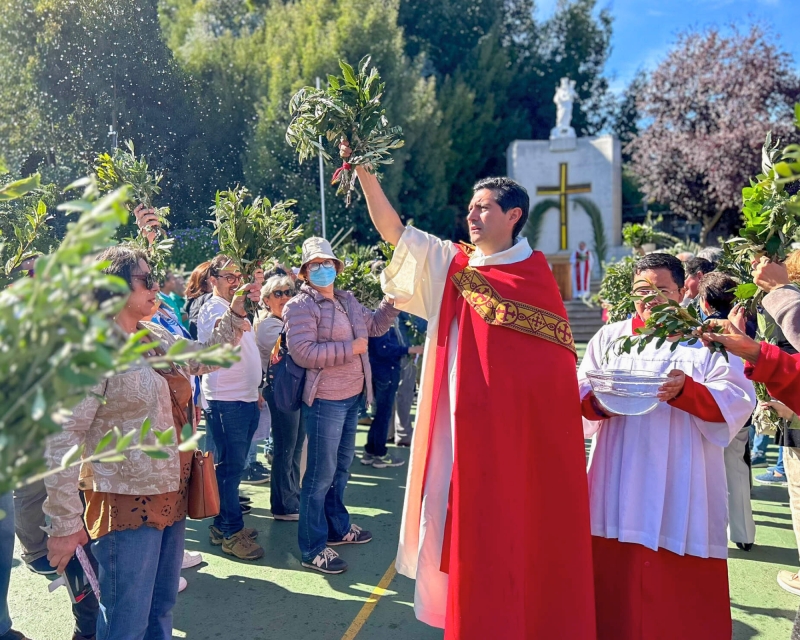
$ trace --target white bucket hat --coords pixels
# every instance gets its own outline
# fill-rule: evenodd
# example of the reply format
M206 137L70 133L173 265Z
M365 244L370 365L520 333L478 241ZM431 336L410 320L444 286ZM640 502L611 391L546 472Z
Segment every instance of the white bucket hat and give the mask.
M337 274L341 272L345 264L334 255L330 244L326 239L319 237L310 237L303 242L302 249L302 258L301 271L306 264L312 260L320 258L333 260L336 264Z

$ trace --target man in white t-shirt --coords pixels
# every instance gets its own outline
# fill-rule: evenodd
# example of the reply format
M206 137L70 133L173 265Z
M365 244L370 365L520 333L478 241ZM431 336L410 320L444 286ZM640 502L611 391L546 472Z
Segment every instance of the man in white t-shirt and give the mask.
M245 560L255 560L263 556L264 551L255 541L257 531L245 527L239 500L239 484L246 465L250 445L259 421L259 390L262 374L260 357L254 334L248 322L240 343L240 361L228 368L204 375L202 379L202 391L208 405L206 413L206 428L213 441L217 459L216 471L220 497L220 512L210 527L211 544L221 545L224 552ZM228 308L242 280L242 276L231 259L223 255L219 255L211 261L209 281L213 288L213 295L202 307L197 320L199 342L207 342L215 326Z

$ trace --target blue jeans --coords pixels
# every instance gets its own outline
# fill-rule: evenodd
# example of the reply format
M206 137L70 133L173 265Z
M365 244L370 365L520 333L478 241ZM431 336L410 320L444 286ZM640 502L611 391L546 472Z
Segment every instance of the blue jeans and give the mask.
M786 474L785 470L783 456L784 458L784 447L780 445L778 455L776 466L772 468L778 473L785 476Z
M349 476L349 468L354 458L359 406L362 394L337 401L316 399L311 406L302 405L303 418L308 439L307 467L303 479L300 501L300 516L298 532L298 539L303 561L309 562L326 547L328 540L340 540L350 529L349 514L344 504L344 492Z
M300 491L300 463L305 435L305 429L300 417L300 411L288 412L280 411L275 404L271 390L267 390L265 397L270 409L272 420L273 456L271 471L270 494L271 512L275 515L286 515L299 513L300 507L299 499Z
M395 400L400 381L400 365L389 369L374 369L372 379L376 408L374 417L369 429L365 452L370 455L382 457L387 454L387 444L390 422L394 417Z
M239 486L242 474L246 467L251 442L259 421L258 402L224 401L212 401L208 401L207 423L213 439L217 455L216 473L220 497L220 513L214 520L214 524L227 538L245 528L239 501Z
M765 457L770 441L770 436L765 434L759 435L755 433L755 427L751 425L749 429L750 435L751 453L753 457Z
M185 518L162 530L147 526L128 530L112 531L92 542L91 549L98 566L97 573L101 594L96 639L104 640L172 640L172 611L177 599L179 580L184 548Z
M0 522L0 599L0 635L4 634L10 630L12 625L8 609L8 594L13 557L15 529L14 524L14 512L13 495L11 491L0 496L0 508L6 514Z

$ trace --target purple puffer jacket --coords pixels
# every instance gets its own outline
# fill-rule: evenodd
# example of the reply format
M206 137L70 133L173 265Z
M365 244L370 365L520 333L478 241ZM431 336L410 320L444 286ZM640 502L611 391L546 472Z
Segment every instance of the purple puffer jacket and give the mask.
M310 406L315 398L322 368L345 364L353 360L353 341L331 341L335 310L333 301L326 298L307 284L303 284L299 293L287 303L283 310L289 353L297 364L307 369L303 398L304 403ZM400 312L384 300L374 312L360 304L351 292L335 290L335 295L345 307L353 327L353 333L356 338L378 337L386 333ZM373 402L371 372L368 354L363 352L360 356L363 367L368 404Z

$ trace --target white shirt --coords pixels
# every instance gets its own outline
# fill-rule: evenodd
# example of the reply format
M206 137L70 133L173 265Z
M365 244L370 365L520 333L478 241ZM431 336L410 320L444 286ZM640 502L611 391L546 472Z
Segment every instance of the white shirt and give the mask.
M600 369L642 370L660 373L681 370L710 391L726 421L713 424L662 402L653 412L642 416L621 416L602 421L583 420L585 435L593 438L588 471L592 535L640 544L653 550L666 549L680 555L727 558L728 497L723 451L746 422L755 407L755 393L752 383L745 377L743 362L733 355L727 363L721 354L711 352L699 343L692 346L682 344L672 353L669 343L658 349L650 342L642 353L617 355L607 349L617 337L632 334L632 320L606 325L591 339L578 373L582 399L592 390L586 372Z
M259 388L262 377L261 361L254 334L247 322L241 339L239 355L241 359L229 368L221 368L211 373L202 376L201 390L206 401L231 401L254 402L258 400ZM230 302L214 294L202 307L197 319L198 339L202 344L209 340L216 323L230 306Z
M448 393L441 393L438 406L431 408L439 317L450 264L459 250L452 242L442 240L409 226L404 232L396 248L391 262L381 275L384 292L395 297L395 307L428 320L428 326L415 429L396 568L402 574L415 579L415 613L418 619L433 626L444 628L448 583L448 575L439 571L453 461L454 413L457 366L458 323L454 318L449 329L448 370ZM529 258L533 253L526 239L520 238L510 249L487 257L477 249L470 258L469 264L474 267L517 263ZM426 439L431 414L435 415L433 437L430 447L430 459L421 506L416 493L422 481L426 460L420 438ZM416 508L420 509L418 528L409 526L408 521L416 522Z

